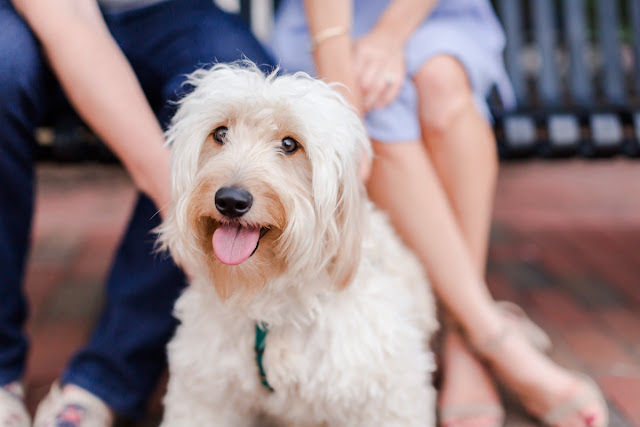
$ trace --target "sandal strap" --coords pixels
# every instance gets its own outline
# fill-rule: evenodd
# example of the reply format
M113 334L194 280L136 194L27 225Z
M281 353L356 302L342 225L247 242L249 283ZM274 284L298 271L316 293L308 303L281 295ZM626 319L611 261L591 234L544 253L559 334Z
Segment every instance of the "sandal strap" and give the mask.
M505 315L517 322L517 328L537 349L545 353L549 353L552 347L552 342L548 334L530 318L521 306L509 301L498 301L496 305Z
M499 332L485 341L480 343L472 343L472 346L477 354L481 357L489 354L493 354L500 349L506 339L513 333L519 334L524 338L537 350L544 353L548 352L552 348L551 340L544 330L537 325L529 318L521 307L508 301L500 301L495 304L501 312L512 319L512 322L507 321Z
M512 331L510 326L505 325L497 334L483 342L479 344L472 345L472 350L481 357L485 357L485 355L492 354L499 350L502 345L507 338L511 335Z
M488 416L494 415L502 419L504 416L504 411L500 405L489 403L475 403L477 404L457 405L453 405L442 408L439 412L439 417L442 422L487 415Z

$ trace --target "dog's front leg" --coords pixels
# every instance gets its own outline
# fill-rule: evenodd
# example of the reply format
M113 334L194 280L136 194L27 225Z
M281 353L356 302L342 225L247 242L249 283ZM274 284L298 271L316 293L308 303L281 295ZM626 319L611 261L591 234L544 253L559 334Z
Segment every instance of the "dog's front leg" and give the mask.
M424 404L427 402L415 401L413 407L403 413L393 412L383 409L379 406L371 409L366 413L329 423L330 426L353 427L370 427L374 426L385 427L433 427L436 425L435 418L435 409L432 405Z
M435 413L435 400L436 392L426 379L422 381L414 381L414 377L401 374L393 377L391 382L397 384L388 384L384 395L347 405L348 399L343 400L344 407L336 407L337 411L329 415L328 425L338 427L432 427L436 426ZM399 377L408 378L409 381L395 382ZM365 390L360 395L366 395ZM358 408L355 411L349 408Z
M225 398L222 392L218 394L219 398L212 401L211 396L200 396L189 390L176 379L170 379L167 392L163 400L165 409L162 422L160 427L183 427L187 426L216 427L253 427L256 417L249 407L240 403L243 399L234 399L230 394Z

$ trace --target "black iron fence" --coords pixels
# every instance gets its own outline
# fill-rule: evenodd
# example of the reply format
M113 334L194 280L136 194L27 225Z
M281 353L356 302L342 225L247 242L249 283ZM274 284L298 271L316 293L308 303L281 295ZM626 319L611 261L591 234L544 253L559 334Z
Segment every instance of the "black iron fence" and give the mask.
M640 151L640 111L638 107L640 95L640 0L496 0L495 5L506 32L508 41L505 59L518 102L518 109L506 112L498 103L492 104L501 154L505 157L518 157L536 155L547 157L577 155L588 157L617 155L638 156Z

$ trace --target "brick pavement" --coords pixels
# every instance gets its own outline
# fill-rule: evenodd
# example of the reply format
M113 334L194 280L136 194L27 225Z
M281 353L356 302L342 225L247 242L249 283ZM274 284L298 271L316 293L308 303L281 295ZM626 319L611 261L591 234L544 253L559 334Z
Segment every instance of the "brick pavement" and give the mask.
M624 158L600 161L564 160L552 162L505 163L501 171L494 215L494 223L488 271L490 285L494 293L522 304L529 314L548 331L554 342L553 357L565 365L587 373L595 378L605 393L613 415L611 426L640 425L640 288L638 284L640 276L640 170L638 163Z
M502 164L496 201L488 270L489 283L496 297L517 301L548 331L554 341L553 357L561 363L591 374L604 390L613 414L612 426L640 425L640 289L637 284L640 273L640 168L638 162L621 159L588 162L577 160L515 162ZM26 287L31 306L31 315L27 327L33 343L28 363L29 406L32 410L75 349L86 339L101 303L102 282L135 196L131 183L118 167L101 165L65 166L40 165L38 169L38 192L32 251L26 279ZM160 410L155 398L150 418L137 425L153 426ZM508 425L531 425L515 412Z

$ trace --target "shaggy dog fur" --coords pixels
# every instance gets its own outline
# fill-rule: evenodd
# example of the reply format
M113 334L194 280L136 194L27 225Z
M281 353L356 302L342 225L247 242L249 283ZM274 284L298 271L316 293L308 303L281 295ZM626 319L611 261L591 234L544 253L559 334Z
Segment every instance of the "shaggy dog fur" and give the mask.
M430 379L435 364L428 343L437 326L433 299L423 270L414 255L403 246L384 215L374 209L356 172L362 153L372 151L360 119L341 96L327 84L301 73L293 75L262 74L253 64L218 65L192 74L188 82L194 89L180 103L167 137L171 145L174 207L160 231L160 241L193 278L174 308L180 325L168 348L170 373L163 426L251 426L258 414L265 414L285 425L308 426L433 426L435 394ZM270 390L262 384L255 350L257 324L269 327L262 362Z

